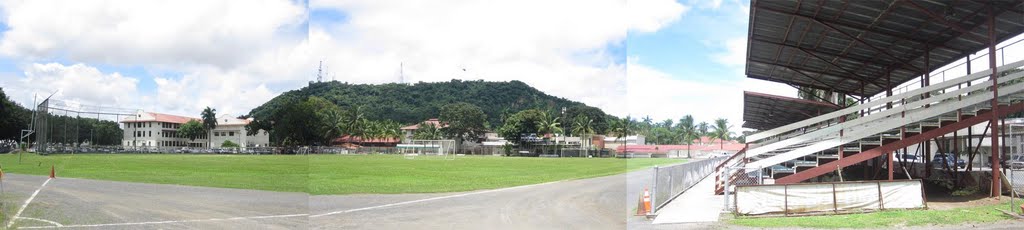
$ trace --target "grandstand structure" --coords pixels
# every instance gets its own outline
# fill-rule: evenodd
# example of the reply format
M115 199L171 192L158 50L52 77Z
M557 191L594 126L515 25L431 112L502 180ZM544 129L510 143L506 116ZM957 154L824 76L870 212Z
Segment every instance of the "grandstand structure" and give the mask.
M951 170L971 170L983 175L990 195L996 197L1002 194L1000 168L1004 158L1001 122L1007 117L1024 111L1024 58L1020 54L1024 49L1020 41L1024 32L1024 0L968 1L805 1L765 1L751 0L747 57L745 71L746 77L786 84L803 91L817 90L831 92L833 96L799 99L747 92L744 96L744 127L759 131L747 137L748 146L716 168L720 176L717 192L728 190L730 184L741 184L751 172L773 177L763 183L785 184L850 180L889 181L896 179L929 179L925 177L916 178L895 162L907 160L896 157L920 153L918 161L927 168L951 168L934 160L948 155L954 161L967 157L975 165L960 169L954 165ZM981 141L987 145L983 151Z

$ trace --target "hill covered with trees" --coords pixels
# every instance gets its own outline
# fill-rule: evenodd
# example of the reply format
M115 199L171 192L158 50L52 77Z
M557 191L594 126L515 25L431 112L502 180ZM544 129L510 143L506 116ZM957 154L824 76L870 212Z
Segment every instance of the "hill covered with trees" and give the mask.
M528 109L537 109L559 114L562 107L568 108L566 118L571 118L582 112L603 119L595 119L595 128L602 131L607 128L603 118L608 116L601 110L581 103L549 95L519 81L501 82L469 81L452 80L447 82L404 84L393 83L376 85L333 82L312 83L301 89L285 92L251 111L248 116L258 118L269 118L279 109L284 108L289 104L300 102L312 96L323 98L344 109L360 107L368 120L389 120L404 124L414 124L430 118L437 118L444 106L460 102L474 105L482 109L486 116L486 121L490 127L500 127L504 119L517 112Z

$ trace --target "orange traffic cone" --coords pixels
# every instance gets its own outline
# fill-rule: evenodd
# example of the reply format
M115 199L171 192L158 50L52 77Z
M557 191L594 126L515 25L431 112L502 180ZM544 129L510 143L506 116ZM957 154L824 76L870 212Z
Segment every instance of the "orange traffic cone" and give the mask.
M51 171L49 177L50 178L55 178L55 171L54 166L51 166Z
M650 194L647 188L645 186L644 191L645 192L639 196L637 209L636 216L645 216L651 214Z

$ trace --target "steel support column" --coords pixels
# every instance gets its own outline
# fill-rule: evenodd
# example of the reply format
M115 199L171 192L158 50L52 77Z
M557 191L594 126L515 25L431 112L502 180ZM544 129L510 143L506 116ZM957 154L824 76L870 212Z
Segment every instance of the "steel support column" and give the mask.
M990 196L998 199L1001 194L1001 186L999 166L999 158L1000 148L998 126L999 113L998 100L998 72L996 68L995 46L997 42L995 36L995 18L993 6L988 5L988 13L989 62L989 66L992 72L990 78L993 84L992 91L994 97L991 101L992 110L990 127L991 131L991 162L992 176Z

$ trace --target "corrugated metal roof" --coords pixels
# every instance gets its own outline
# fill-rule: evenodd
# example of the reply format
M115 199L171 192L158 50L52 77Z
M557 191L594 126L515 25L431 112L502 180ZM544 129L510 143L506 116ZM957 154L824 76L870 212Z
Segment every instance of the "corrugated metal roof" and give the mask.
M1020 34L1024 29L1024 7L1021 0L971 1L827 1L781 0L765 1L751 0L751 8L746 71L748 77L793 85L828 89L852 95L871 96L918 77L926 71L931 71L951 63L988 46L988 10L991 5L995 14L995 34L998 42Z
M793 123L819 115L835 111L840 108L836 105L824 102L779 96L745 91L744 94L744 102L743 127L760 130L766 130Z

